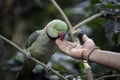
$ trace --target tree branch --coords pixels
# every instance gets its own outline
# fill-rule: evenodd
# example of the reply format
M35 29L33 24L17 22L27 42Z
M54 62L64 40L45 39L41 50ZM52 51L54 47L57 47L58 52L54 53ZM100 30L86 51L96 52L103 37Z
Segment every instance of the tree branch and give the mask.
M84 24L85 24L95 19L96 18L101 16L102 14L103 13L99 13L97 14L96 14L86 19L79 23L74 26L73 25L73 30L76 30ZM83 63L85 67L85 71L88 79L86 80L93 80L93 77L90 65L87 63Z
M26 52L14 43L1 35L0 34L0 38L4 40L8 43L10 44L21 52L26 56L27 56ZM51 71L59 77L64 80L69 80L67 79L62 75L58 73L59 72L53 69L54 68L49 68L50 72ZM37 63L41 65L45 68L47 67L47 65L40 61L31 56L30 55L30 59Z
M95 19L96 18L101 16L102 14L103 13L100 13L96 14L86 19L72 27L75 29L77 29L82 26L82 25L87 23Z
M102 80L109 77L115 77L120 76L120 74L116 74L114 75L107 75L94 79L95 80Z
M14 43L1 35L0 34L0 38L4 40L5 41L10 44L21 52L25 55L26 55L26 52Z
M62 16L65 20L68 25L71 38L72 38L73 42L80 44L80 42L77 36L80 32L80 29L74 29L77 28L77 26L81 25L79 24L74 27L76 28L72 27L72 26L70 22L65 14L58 4L54 1L56 0L51 0L51 1L61 14ZM91 68L87 62L85 63L83 63L85 67L86 73L88 80L93 80L93 76L92 73ZM89 21L89 19L85 21L82 23L82 24L86 22L87 23L86 21Z
M83 63L85 67L85 71L87 76L87 80L93 80L93 75L91 69L91 67L86 61Z

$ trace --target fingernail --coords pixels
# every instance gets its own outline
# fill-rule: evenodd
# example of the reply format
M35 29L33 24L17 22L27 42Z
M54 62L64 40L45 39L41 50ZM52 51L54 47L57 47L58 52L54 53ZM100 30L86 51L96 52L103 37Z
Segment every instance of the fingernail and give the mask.
M83 37L87 37L85 33L83 36Z
M86 36L85 33L82 37L83 40Z

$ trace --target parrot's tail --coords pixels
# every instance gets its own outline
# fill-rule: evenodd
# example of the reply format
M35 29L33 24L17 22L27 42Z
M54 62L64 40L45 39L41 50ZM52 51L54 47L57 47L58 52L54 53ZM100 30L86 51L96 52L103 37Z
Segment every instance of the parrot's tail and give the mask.
M27 58L26 58L24 62L24 64L21 70L18 75L16 80L28 80L26 79L30 76L29 75L32 71L36 64L35 62Z

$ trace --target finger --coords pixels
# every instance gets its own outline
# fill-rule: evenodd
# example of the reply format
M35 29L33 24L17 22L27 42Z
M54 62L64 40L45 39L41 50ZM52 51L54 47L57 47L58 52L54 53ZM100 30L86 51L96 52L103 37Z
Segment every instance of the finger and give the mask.
M76 47L77 45L78 44L71 42L67 41L63 41L68 45L69 45L73 47Z
M83 42L85 42L90 39L85 35L84 34L82 38Z
M63 43L60 39L56 39L55 43L59 46L59 45Z
M69 44L63 41L59 46L60 47L64 48L65 49L69 49L69 50L73 48L74 48L72 44L73 43Z
M69 49L69 50L73 48L72 43L70 43L66 41L62 41L59 39L57 39L56 42L57 46L62 50Z
M71 48L70 46L67 46L63 44L62 44L58 46L60 50L61 50L66 53L69 54L69 52Z
M57 38L56 43L58 46L62 44L67 45L74 47L78 46L76 45L78 44L74 43L64 40L62 42L59 38L58 40Z

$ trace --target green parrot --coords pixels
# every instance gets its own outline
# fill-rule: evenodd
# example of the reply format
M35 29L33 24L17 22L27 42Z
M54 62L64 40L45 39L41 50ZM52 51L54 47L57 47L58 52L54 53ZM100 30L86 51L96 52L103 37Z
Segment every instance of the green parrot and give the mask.
M54 19L56 20L53 20L46 25L42 30L38 30L32 33L28 39L26 45L26 52L29 56L30 55L38 60L42 61L43 63L47 64L50 58L54 53L57 47L55 44L55 40L58 38L60 38L62 40L64 39L66 32L68 28L67 29L67 24L65 22L58 19ZM35 62L31 60L27 57L26 56L24 63L24 64L21 70L18 75L17 80L25 80L25 77L29 75L28 74L32 71L36 64Z

